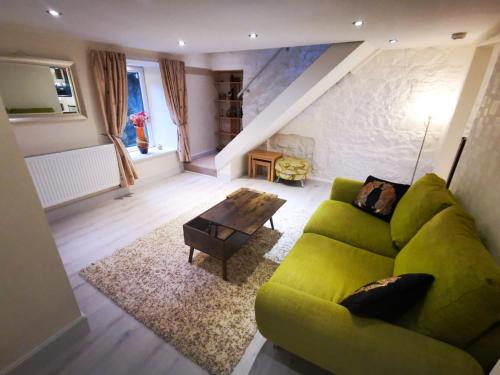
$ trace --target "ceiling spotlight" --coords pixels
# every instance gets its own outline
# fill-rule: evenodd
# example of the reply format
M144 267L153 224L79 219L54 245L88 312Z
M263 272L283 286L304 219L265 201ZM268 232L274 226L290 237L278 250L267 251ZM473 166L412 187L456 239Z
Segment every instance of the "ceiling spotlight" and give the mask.
M362 20L357 20L351 23L353 24L353 25L357 27L361 27L364 23L364 21Z
M391 44L396 44L398 41L398 39L390 39L388 42Z
M58 17L62 15L62 13L52 9L49 9L45 11L50 15L54 17Z
M248 37L252 39L256 39L258 36L258 34L254 32L253 32L249 34L248 33Z
M182 40L178 40L178 44L180 47L184 47L186 45L184 41Z
M451 35L451 38L454 40L460 39L464 39L466 37L467 33L465 32L456 32Z

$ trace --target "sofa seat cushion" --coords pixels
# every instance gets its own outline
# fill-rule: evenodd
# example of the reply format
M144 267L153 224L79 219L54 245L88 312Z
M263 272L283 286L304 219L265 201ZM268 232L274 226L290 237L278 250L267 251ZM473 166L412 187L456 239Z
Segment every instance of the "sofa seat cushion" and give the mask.
M329 301L339 302L360 287L372 281L391 276L393 271L393 259L379 255L370 252L327 237L312 233L305 233L299 239L271 278L272 282L279 283Z
M425 224L398 255L395 260L394 274L415 273L427 273L435 276L435 281L426 296L406 318L400 323L409 328L462 348L482 334L500 319L500 269L478 237L472 217L456 205L442 211Z
M440 211L452 205L456 204L456 200L447 188L444 180L434 174L426 174L411 186L398 203L395 209L390 222L390 227L392 239L394 244L398 249L402 249L424 224Z
M354 316L345 307L273 282L267 282L258 291L255 304L255 317L260 332L273 343L335 374L352 375L364 374L377 375L403 374L408 375L446 375L450 374L471 375L484 375L480 365L467 353L453 346L399 326L378 320Z
M362 248L378 254L390 257L394 257L398 253L392 243L390 231L390 225L386 222L354 207L349 203L342 202L334 200L327 200L322 203L309 220L304 229L304 233L315 233L341 241L356 247Z

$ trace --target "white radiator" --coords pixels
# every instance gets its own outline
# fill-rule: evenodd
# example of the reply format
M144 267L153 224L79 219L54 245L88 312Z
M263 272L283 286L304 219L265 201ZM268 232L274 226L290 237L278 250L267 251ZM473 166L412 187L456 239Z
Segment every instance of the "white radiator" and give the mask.
M25 158L29 170L43 207L47 208L120 185L120 178L116 154L114 145L109 144L63 152Z

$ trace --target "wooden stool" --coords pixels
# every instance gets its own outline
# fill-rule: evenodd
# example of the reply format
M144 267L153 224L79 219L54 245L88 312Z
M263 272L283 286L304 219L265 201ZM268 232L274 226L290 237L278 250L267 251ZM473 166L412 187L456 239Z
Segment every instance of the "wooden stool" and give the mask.
M271 162L262 160L253 159L252 162L252 177L255 177L255 173L257 169L259 166L263 167L267 169L267 180L272 182L272 173Z
M281 153L269 151L259 150L253 150L248 153L248 177L255 177L255 173L253 161L254 159L256 160L268 162L270 163L271 174L270 175L269 181L274 181L275 177L275 164L278 159L282 157Z

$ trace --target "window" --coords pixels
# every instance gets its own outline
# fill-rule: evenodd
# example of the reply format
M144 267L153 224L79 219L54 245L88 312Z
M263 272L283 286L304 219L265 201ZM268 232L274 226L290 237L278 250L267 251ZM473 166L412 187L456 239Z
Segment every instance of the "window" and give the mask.
M143 111L150 115L149 105L147 99L147 92L144 77L144 71L142 67L134 66L127 66L128 99L127 121L122 139L123 142L130 152L137 149L136 132L133 124L129 119L129 115ZM149 147L154 147L155 143L154 144L153 131L149 122L145 130L149 143Z

